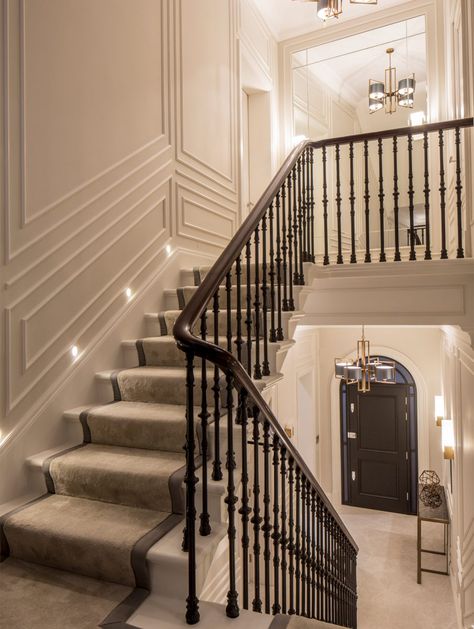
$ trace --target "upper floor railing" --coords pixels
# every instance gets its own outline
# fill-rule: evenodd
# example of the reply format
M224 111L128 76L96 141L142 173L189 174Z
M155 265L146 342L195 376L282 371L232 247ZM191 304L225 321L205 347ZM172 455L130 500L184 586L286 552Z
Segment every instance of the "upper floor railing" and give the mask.
M424 259L431 259L437 246L440 258L447 258L454 246L454 256L463 257L463 195L461 152L462 129L473 124L471 119L314 142L304 142L293 150L232 240L208 272L176 322L174 333L180 347L186 354L186 525L183 544L189 555L189 589L186 618L190 625L200 621L196 576L196 536L211 533L208 497L210 482L225 479L229 545L227 616L238 617L240 606L257 612L297 614L352 628L357 627L356 544L311 471L260 394L255 382L270 374L271 345L284 340L288 318L295 309L298 287L305 282L305 262L368 263L374 259L373 236L377 233L378 261L417 259L422 246ZM448 172L445 143L453 148L454 162ZM200 469L200 501L196 510L196 470ZM429 138L436 133L437 168ZM421 185L417 181L416 159L422 159ZM383 150L388 141L391 148L389 160ZM403 243L408 229L408 246ZM195 531L199 511L199 531ZM455 137L446 138L452 129Z

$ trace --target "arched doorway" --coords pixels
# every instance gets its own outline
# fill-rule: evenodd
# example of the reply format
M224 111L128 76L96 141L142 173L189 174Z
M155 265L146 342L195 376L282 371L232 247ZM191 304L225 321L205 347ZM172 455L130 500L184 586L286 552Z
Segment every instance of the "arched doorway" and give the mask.
M412 375L401 363L396 362L396 383L392 385L386 384L372 384L370 393L358 393L356 385L348 385L342 381L340 389L341 418L342 503L348 505L416 515L417 509L418 449L417 444L417 396L416 385Z

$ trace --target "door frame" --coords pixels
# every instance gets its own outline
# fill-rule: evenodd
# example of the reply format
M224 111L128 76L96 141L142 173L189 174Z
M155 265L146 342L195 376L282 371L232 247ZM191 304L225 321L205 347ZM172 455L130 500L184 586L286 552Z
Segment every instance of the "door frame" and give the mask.
M416 382L411 373L402 363L395 361L397 377L397 384L406 387L407 409L407 449L408 453L407 472L408 501L407 514L416 515L417 511L418 457L418 423L417 390ZM343 505L353 506L350 500L350 486L349 471L351 467L350 462L350 451L347 437L348 409L349 402L348 395L348 385L342 381L339 388L340 404L340 431L341 465L341 501ZM384 359L390 359L385 356L380 356ZM389 387L391 385L380 385Z

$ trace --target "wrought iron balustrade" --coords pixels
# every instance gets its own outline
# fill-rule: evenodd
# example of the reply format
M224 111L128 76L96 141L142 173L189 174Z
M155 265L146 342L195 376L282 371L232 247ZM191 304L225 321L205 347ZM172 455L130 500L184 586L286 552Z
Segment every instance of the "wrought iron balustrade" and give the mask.
M463 258L463 190L461 148L463 129L473 125L473 119L468 119L300 144L288 157L253 210L202 281L175 324L174 335L187 361L186 440L186 523L184 544L189 556L189 592L185 617L190 625L200 621L196 579L196 536L212 532L207 500L210 483L225 479L228 520L228 575L227 616L238 617L240 607L270 614L297 614L348 627L357 627L356 543L281 425L259 392L255 382L270 374L270 345L283 340L288 313L294 312L297 290L305 281L305 263L371 263L375 256L370 237L374 230L374 215L378 225L377 262L416 260L419 255L420 193L423 218L422 258L432 260L436 243L439 258L448 259L451 242L456 258ZM202 501L196 501L197 455L201 455L200 476ZM454 152L454 163L447 172L446 140L450 132L449 145ZM422 159L422 173L416 172L415 153ZM401 235L408 228L408 247L401 245ZM387 171L392 181L387 190ZM423 144L413 147L419 136ZM415 181L422 181L421 193ZM385 149L390 146L390 161Z

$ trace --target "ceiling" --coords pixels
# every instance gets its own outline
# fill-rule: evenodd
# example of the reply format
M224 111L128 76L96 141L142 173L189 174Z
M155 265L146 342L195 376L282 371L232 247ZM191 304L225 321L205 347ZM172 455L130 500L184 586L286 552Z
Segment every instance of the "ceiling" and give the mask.
M331 24L346 22L382 10L407 3L407 0L379 0L377 5L356 5L350 4L349 0L343 0L343 14L336 20L332 20L324 23L316 17L315 3L299 0L253 0L256 4L274 35L279 41L325 28L331 28Z
M398 80L414 72L418 83L426 82L426 56L425 23L424 17L419 17L362 33L305 50L293 55L293 67L306 67L321 82L327 85L340 96L355 105L363 99L367 99L368 82L370 78L384 81L384 72L388 65L387 47L392 47L396 50L392 56L392 63L397 69Z

